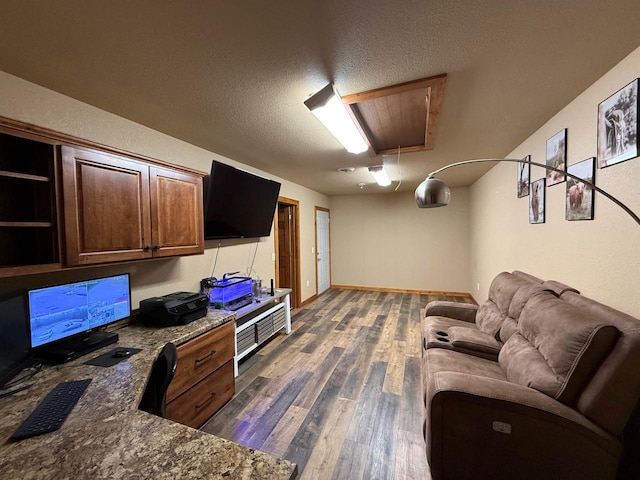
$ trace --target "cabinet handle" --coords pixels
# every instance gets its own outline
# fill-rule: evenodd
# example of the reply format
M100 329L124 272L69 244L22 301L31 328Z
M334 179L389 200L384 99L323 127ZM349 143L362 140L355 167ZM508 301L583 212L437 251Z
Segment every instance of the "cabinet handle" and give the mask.
M201 358L195 360L195 364L197 367L199 363L204 361L213 356L216 352L216 350L214 349L212 349L209 354L208 354Z
M198 410L202 408L208 404L215 398L216 394L217 393L213 392L211 394L202 404L198 405L195 406L196 410Z
M157 245L155 245L151 247L152 251L155 251L159 250L160 247Z
M153 248L149 245L145 245L143 248L143 251L149 251Z

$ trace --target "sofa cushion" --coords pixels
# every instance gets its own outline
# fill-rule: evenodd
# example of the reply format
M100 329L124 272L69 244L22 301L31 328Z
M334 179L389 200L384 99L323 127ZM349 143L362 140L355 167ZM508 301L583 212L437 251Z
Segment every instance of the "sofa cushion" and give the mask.
M510 304L514 295L521 286L528 282L507 272L502 272L495 277L490 286L487 300L479 306L476 316L476 324L480 330L490 335L495 336L501 327L504 320L507 315Z
M517 331L504 345L499 356L499 363L509 381L536 389L566 404L573 404L588 380L613 347L619 335L619 331L591 314L564 302L548 292L540 292L532 297L526 304L520 316Z
M568 292L581 293L576 289L566 285L560 282L553 280L548 280L543 283L543 287L547 290L552 291L556 296L560 297L563 293Z
M545 289L538 283L524 282L514 294L508 309L508 314L500 328L499 334L499 338L502 342L506 342L516 331L519 318L524 307L528 300L535 294Z

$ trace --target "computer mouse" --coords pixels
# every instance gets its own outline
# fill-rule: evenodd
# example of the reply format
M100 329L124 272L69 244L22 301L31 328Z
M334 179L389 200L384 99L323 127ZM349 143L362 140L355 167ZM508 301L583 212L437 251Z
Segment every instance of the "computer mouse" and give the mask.
M122 349L123 350L118 350L114 352L111 356L113 358L125 358L130 356L131 355L131 351L130 350Z

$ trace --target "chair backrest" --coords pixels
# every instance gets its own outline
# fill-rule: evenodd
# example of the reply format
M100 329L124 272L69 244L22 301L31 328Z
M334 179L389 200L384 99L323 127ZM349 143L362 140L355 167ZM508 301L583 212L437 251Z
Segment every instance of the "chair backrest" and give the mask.
M139 406L140 409L161 417L166 417L166 391L174 376L177 365L177 349L173 343L167 343L163 348L154 363L146 388Z

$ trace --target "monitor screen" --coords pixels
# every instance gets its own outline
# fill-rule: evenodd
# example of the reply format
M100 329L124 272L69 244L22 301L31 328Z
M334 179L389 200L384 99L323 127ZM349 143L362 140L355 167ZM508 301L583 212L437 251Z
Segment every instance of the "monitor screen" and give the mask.
M22 294L10 296L0 300L0 387L8 381L21 370L25 362L30 357L30 350L26 303L24 292Z
M245 238L270 236L271 230L281 184L253 174L213 160L210 174L204 178L204 239Z
M131 310L129 274L123 274L115 276L60 285L34 290L28 292L31 347L37 347L80 334L130 316Z

